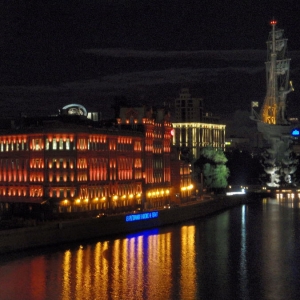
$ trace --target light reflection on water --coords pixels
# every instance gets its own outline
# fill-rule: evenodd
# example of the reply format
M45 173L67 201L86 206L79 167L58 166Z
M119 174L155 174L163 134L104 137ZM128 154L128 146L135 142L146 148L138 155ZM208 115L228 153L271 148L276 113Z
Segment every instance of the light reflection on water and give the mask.
M184 224L141 232L114 239L69 246L69 249L54 248L46 252L30 252L19 257L15 255L0 258L0 300L21 299L25 300L60 299L67 300L80 299L185 299L298 299L300 295L300 236L299 205L294 199L294 205L275 200L265 200L255 205L244 205L207 218Z
M170 299L170 287L172 283L171 233L167 232L159 235L157 229L140 234L130 235L126 238L109 241L99 242L93 245L85 245L76 250L68 250L63 253L63 261L62 265L63 279L61 287L62 295L62 299L68 300L74 299L96 299L100 294L102 299L120 299L120 295L124 295L124 299ZM188 267L187 263L183 264Z
M247 223L247 206L243 205L241 209L241 227L240 258L240 271L241 293L246 297L244 298L249 299L248 287L249 285L248 278L247 257L247 227L246 229Z
M181 229L181 263L180 286L180 298L183 299L187 298L192 299L196 299L196 290L197 292L196 285L197 285L196 280L196 261L195 230L195 226L183 226Z

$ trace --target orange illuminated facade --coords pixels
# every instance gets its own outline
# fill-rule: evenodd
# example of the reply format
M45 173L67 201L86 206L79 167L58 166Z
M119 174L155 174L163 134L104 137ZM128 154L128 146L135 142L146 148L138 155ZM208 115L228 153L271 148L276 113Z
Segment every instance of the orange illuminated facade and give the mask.
M169 116L164 108L156 111L155 118L152 118L153 114L153 111L144 107L126 108L125 107L120 109L120 115L117 120L118 124L126 124L131 128L143 128L144 137L143 160L143 165L144 189L145 193L144 197L145 201L145 208L161 207L170 202L171 192L171 151L172 129L172 125L169 120Z
M152 118L152 115L145 116L144 112L133 119L132 116L117 119L114 125L104 127L98 122L94 122L71 117L63 118L57 117L34 120L26 120L28 125L1 130L0 139L0 211L10 210L12 203L30 205L36 203L43 205L51 204L58 213L66 213L88 211L104 211L108 210L119 211L131 210L140 207L160 207L170 200L171 176L170 155L172 123L165 119Z

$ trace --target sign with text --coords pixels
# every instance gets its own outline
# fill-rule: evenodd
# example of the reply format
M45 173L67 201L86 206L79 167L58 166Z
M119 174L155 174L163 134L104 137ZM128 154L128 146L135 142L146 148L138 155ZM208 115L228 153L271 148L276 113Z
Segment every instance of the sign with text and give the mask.
M155 211L151 212L147 212L136 214L127 215L125 218L126 222L130 222L137 221L146 220L156 218L158 218L158 211Z

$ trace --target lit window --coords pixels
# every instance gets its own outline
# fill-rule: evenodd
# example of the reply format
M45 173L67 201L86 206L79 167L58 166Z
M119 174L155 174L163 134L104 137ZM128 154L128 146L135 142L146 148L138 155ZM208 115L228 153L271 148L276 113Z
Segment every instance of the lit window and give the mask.
M49 150L50 146L49 145L49 140L50 139L46 138L46 150Z
M59 140L59 150L63 150L63 140L61 137Z
M36 150L40 150L40 140L39 139L35 139L34 142L34 149Z
M66 140L66 150L70 150L70 140L68 137Z

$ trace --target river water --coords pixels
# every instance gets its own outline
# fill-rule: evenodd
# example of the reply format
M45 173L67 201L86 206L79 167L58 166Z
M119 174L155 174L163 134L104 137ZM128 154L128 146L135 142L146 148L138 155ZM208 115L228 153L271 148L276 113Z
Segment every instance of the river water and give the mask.
M60 299L68 300L79 299L149 299L154 300L193 299L300 299L300 201L280 201L264 199L258 203L240 206L209 217L178 225L150 230L134 234L120 236L113 239L91 241L87 243L66 245L4 256L0 257L0 300L17 299L27 300Z

